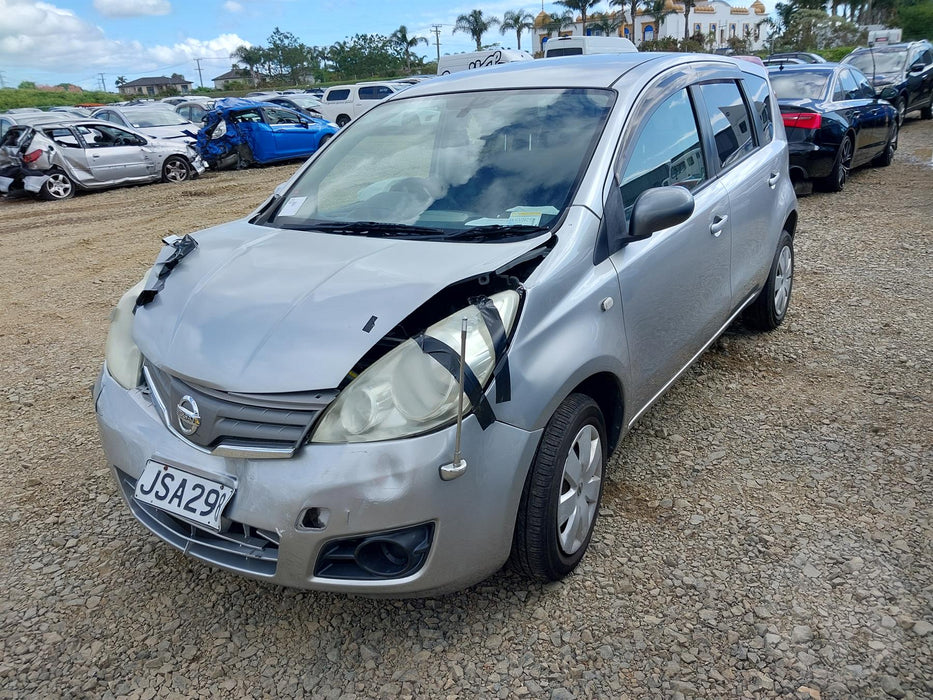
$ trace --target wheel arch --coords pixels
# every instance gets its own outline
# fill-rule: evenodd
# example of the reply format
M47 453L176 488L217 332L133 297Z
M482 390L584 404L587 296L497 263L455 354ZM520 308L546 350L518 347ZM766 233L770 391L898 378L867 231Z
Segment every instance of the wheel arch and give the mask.
M576 393L580 393L588 396L596 402L602 412L606 427L607 439L607 451L610 455L617 445L622 435L624 414L624 396L621 383L616 375L610 372L599 372L588 377L570 390L566 396Z
M794 238L798 219L798 213L796 210L792 210L788 215L784 223L784 230L788 231L792 238Z

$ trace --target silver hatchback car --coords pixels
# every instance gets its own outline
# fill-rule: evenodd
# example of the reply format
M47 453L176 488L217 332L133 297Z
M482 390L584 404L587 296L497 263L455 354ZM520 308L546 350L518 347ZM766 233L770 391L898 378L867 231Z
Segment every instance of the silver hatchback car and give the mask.
M95 400L103 445L115 479L134 516L156 535L191 556L228 570L288 586L376 595L430 595L461 588L486 577L510 559L519 570L538 580L557 580L572 571L587 550L598 512L608 456L635 421L741 313L755 329L774 330L786 316L791 292L796 201L788 173L787 143L764 68L719 56L645 53L515 63L428 81L392 97L349 125L248 218L167 241L149 276L125 294L115 308Z

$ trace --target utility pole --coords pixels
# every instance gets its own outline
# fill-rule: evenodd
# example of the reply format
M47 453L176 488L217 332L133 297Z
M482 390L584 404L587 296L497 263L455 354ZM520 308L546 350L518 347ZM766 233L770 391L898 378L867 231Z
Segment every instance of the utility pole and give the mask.
M100 91L107 92L104 75L103 73L99 73L99 78L101 89L102 90Z
M205 59L200 58L196 58L195 60L197 65L197 70L199 74L199 83L201 88L203 88L204 87L203 82L202 72L201 70L200 61Z
M431 30L435 35L435 39L437 56L437 60L439 63L440 55L440 40L439 40L441 28L442 25L436 24L432 26Z

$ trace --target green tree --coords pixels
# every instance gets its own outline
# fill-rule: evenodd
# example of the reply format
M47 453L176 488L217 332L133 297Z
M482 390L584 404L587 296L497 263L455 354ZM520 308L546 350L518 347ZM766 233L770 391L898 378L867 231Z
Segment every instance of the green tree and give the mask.
M586 35L587 15L587 11L599 3L600 0L555 0L556 4L562 5L570 10L579 12L581 16L582 28L581 34Z
M591 15L591 20L590 25L592 29L597 31L604 36L617 36L619 28L621 24L621 20L618 13L608 14L601 13Z
M126 78L127 77L120 75L115 81L115 86L119 91L119 88L126 84L128 82Z
M920 39L926 37L933 37L933 2L924 2L907 6L903 6L898 9L899 23L903 30L903 37L904 41Z
M779 48L787 50L804 50L809 51L820 50L842 45L852 45L865 42L865 32L841 16L831 16L821 9L799 9L791 14L786 28L778 40Z
M26 90L24 89L34 90L36 87L36 83L33 81L22 81L18 86L19 90L20 89Z
M684 7L684 41L689 40L691 34L689 20L691 10L695 5L695 0L681 0Z
M336 42L328 51L329 60L333 63L335 69L342 79L360 79L398 72L402 65L396 42L383 35L370 34L364 35L358 34L346 41Z
M389 38L398 45L403 55L405 62L407 74L411 75L411 64L412 50L422 43L428 45L427 38L419 36L409 37L406 25L402 25L396 30L395 30Z
M628 3L628 0L609 0L610 7L617 7L619 8L616 12L620 21L620 25L624 26L624 25L628 23L625 13L625 7Z
M470 34L476 42L476 51L482 50L482 36L492 28L500 24L500 20L493 16L484 16L482 10L475 9L467 14L462 14L458 16L453 30L453 34L459 31Z
M255 74L257 66L261 65L264 61L264 53L262 47L241 45L229 56L238 62L246 65L250 75Z
M529 12L521 9L516 11L506 11L500 25L500 32L503 36L509 31L516 31L517 49L521 51L521 35L523 31L534 29L534 16Z

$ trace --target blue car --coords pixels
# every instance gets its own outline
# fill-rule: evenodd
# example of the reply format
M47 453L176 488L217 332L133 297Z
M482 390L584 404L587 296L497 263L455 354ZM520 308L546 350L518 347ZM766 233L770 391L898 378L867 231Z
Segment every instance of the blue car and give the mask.
M338 131L337 125L322 119L314 118L280 106L239 98L227 98L216 101L214 109L205 115L203 128L198 132L195 148L212 169L243 168L255 164L264 164L309 157Z

